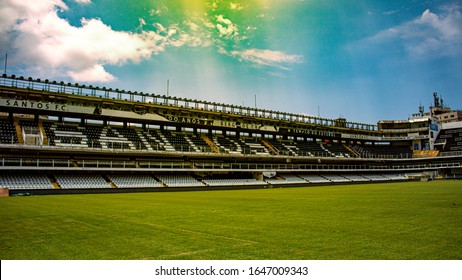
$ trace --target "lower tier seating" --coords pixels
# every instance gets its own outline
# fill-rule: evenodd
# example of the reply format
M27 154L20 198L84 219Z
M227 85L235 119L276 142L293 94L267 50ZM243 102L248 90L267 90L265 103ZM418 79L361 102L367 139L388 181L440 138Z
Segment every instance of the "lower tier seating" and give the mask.
M261 180L249 178L235 178L224 175L216 178L197 179L190 175L186 174L157 174L151 175L142 173L140 174L132 173L128 174L124 173L119 174L115 173L107 175L99 174L57 174L48 176L44 174L36 173L26 174L7 173L0 175L0 188L7 188L13 190L30 190L53 189L57 188L66 189L92 189L129 188L151 188L174 187L218 187L279 185L280 186L289 185L347 183L399 181L407 180L420 174L389 173L377 174L372 173L362 174L353 174L349 173L335 174L315 174L311 173L281 174L274 177ZM53 187L52 178L56 178L57 187Z
M265 185L266 183L265 182L254 179L206 179L202 181L208 186L244 186L261 185Z
M166 186L171 187L202 187L205 185L200 182L191 176L190 175L176 174L163 174L157 176L158 179L163 182Z
M52 186L50 179L46 175L42 174L5 174L0 176L0 188L6 188L16 190L42 189L53 189L53 184Z
M83 189L104 188L111 188L111 186L101 175L91 174L57 174L56 176L57 182L62 189Z
M131 174L113 174L108 176L109 179L119 188L146 188L159 187L163 187L163 185L152 177L148 175L144 175L140 174L139 175Z

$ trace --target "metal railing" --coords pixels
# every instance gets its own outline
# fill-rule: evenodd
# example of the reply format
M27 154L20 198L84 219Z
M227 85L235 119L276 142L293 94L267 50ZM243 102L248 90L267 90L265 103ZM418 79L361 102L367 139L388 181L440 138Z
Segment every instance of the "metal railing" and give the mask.
M305 158L342 158L346 159L351 158L349 155L315 151L297 151L296 153L289 151L281 151L277 156L269 153L265 153L250 149L244 149L240 151L230 152L220 149L220 153L214 152L212 149L201 147L194 148L189 145L174 146L174 150L166 150L165 146L159 145L150 148L142 148L143 144L140 142L131 146L122 144L127 144L130 142L108 142L101 146L101 141L96 144L90 142L89 144L65 143L59 143L59 146L53 145L33 145L19 144L12 139L11 144L9 143L0 144L0 148L19 147L43 150L50 149L55 150L66 149L64 150L83 151L104 151L116 153L121 153L132 152L136 153L140 152L147 153L162 153L175 155L179 154L183 154L187 155L192 154L215 154L238 156L278 157ZM368 159L409 159L414 158L412 154L383 155L379 154L367 154L361 158Z
M95 97L125 101L145 103L185 108L190 109L196 109L214 112L218 112L269 119L298 122L303 123L334 127L342 127L370 131L377 131L377 125L342 121L340 126L338 120L330 119L307 115L290 113L233 105L174 97L163 95L159 95L134 91L134 92L103 87L82 85L55 81L37 79L21 77L17 77L14 75L8 76L4 74L0 78L0 86L13 88L17 88L75 95Z
M60 169L72 170L107 169L121 170L125 169L144 171L151 170L201 171L205 170L220 171L224 170L243 171L274 171L278 170L303 171L385 171L415 170L417 171L426 170L433 170L443 168L460 168L462 163L458 162L421 164L372 165L348 164L277 164L255 163L230 163L198 162L194 163L186 162L172 162L109 160L80 160L76 161L70 160L48 159L4 158L0 158L0 169L6 170L13 169L51 169L55 170Z

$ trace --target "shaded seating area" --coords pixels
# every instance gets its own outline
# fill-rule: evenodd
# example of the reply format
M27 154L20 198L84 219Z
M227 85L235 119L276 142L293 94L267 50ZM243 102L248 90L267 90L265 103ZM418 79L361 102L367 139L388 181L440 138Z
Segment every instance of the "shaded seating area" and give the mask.
M213 151L211 147L198 135L196 134L191 134L193 135L188 135L184 136L186 140L196 152L200 152L213 153Z
M5 144L16 144L18 143L18 139L15 126L13 122L14 121L12 121L8 119L0 119L0 143Z
M453 129L448 129L440 131L440 133L437 139L437 148L444 152L453 152L462 151L462 128L457 128Z
M46 135L49 140L49 145L64 147L72 146L73 147L88 147L88 141L87 136L83 133L83 129L77 125L73 124L64 124L44 122L43 125L44 126Z
M383 145L354 145L349 147L363 158L412 158L413 154L412 150L409 146L405 146Z
M333 157L349 157L351 156L349 151L341 144L337 143L324 143L326 144L322 144L322 146L326 151L330 152Z
M343 144L336 141L297 138L293 139L287 139L267 137L238 136L222 134L201 134L196 131L179 131L166 129L162 127L143 127L131 124L116 123L111 125L105 124L64 121L41 120L37 121L20 119L19 124L23 131L35 131L34 135L45 135L33 145L46 145L67 148L92 148L104 150L160 151L184 153L220 153L265 156L272 155L303 157L338 157L347 158L351 157L372 158L412 158L413 152L410 146L386 143L366 144L351 144L347 147ZM462 129L442 130L435 146L443 151L462 151ZM4 118L0 121L1 143L8 144L18 144L17 128L12 120ZM211 141L210 145L203 139L208 137Z
M126 139L131 142L132 145L129 144L130 149L143 150L147 150L147 146L144 144L145 140L142 140L136 130L137 129L131 128L123 127L120 127L116 128L116 132L117 130L119 137L120 135L122 136Z
M330 157L331 155L329 152L322 148L321 144L316 142L311 142L297 141L293 144L297 147L298 151L297 156L301 156L320 157Z
M172 133L172 132L168 130L163 130L165 131L161 131L157 132L161 135L161 139L165 140L164 141L164 144L166 144L172 147L175 151L186 152L195 152L195 150L186 139L182 134Z
M266 141L277 150L279 155L297 156L296 155L298 154L296 153L298 149L296 146L291 143L274 139L265 139L265 141Z
M232 139L225 136L219 135L210 135L209 138L212 139L213 143L219 148L221 153L241 154L242 152L242 147L239 145Z

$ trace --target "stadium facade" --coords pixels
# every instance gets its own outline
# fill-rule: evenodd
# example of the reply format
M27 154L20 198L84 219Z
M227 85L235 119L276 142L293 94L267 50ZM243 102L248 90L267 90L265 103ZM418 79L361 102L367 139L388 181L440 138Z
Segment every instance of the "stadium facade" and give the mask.
M419 179L462 179L462 112L445 107L443 100L434 93L434 104L427 113L421 106L419 113L406 120L380 121L376 124L350 122L343 118L333 119L211 102L61 82L3 75L0 79L0 188L8 189L10 194L40 194L185 190L302 186Z

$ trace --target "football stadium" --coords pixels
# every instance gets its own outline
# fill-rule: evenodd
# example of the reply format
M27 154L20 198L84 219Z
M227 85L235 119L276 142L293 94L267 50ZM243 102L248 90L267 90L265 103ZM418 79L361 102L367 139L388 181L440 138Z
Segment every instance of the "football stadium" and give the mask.
M462 187L462 111L449 109L437 93L433 93L433 103L428 112L422 107L407 120L384 120L374 124L350 122L343 118L333 119L147 93L4 74L0 79L0 130L1 134L0 183L2 205L0 259L460 259L462 255Z

